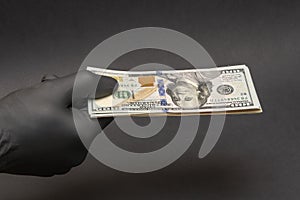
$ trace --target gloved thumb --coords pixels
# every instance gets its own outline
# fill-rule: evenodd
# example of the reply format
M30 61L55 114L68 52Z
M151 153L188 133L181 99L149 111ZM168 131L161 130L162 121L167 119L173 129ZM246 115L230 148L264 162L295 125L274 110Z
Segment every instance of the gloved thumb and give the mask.
M64 106L68 106L72 104L73 99L73 103L72 107L79 108L86 107L88 98L101 98L106 96L111 95L117 86L117 81L112 78L104 76L100 76L88 71L84 70L74 74L70 75L60 78L44 82L50 91L47 92L51 93L52 98L55 98L56 101ZM74 94L73 96L73 88L77 89Z

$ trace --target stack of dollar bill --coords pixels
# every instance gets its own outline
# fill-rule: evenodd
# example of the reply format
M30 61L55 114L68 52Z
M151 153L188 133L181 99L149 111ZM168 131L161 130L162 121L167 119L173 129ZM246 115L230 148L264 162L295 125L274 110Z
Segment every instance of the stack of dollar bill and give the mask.
M245 65L230 66L202 69L176 70L154 71L125 71L113 70L91 67L87 67L88 70L98 75L112 77L118 81L118 87L112 95L101 99L88 99L88 110L91 118L99 117L124 116L134 115L136 116L155 115L159 116L164 115L176 116L187 115L232 114L255 113L260 113L262 111L248 67Z

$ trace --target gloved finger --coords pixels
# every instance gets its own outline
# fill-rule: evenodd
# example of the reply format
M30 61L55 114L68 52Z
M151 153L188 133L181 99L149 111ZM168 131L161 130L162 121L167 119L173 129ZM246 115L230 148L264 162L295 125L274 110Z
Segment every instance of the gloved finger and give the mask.
M68 124L74 127L74 122L75 124L76 131L73 131L79 136L81 141L84 145L87 149L88 148L96 136L106 127L112 122L113 118L111 117L95 119L89 117L89 114L85 111L80 110L75 108L72 108L72 114L71 112L67 113Z
M48 74L46 74L42 77L41 82L43 82L53 80L60 78L58 76L54 74L50 75Z
M84 70L77 73L54 80L51 81L51 84L46 84L46 86L50 90L51 96L63 105L68 106L72 104L72 98L74 83L76 86L76 95L74 95L73 102L76 105L71 105L78 108L86 106L87 99L92 98L101 98L112 94L114 90L117 85L117 81L112 78L104 76L102 77L91 72Z

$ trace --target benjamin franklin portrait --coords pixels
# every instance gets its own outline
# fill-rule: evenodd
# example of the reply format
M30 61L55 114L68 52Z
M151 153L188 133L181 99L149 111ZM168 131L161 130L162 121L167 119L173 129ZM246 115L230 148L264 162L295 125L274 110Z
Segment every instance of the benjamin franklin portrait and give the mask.
M214 74L202 72L187 72L181 73L165 74L160 76L172 82L167 85L166 93L171 97L174 104L184 109L195 109L199 108L205 104L212 91L212 84L210 80L218 76L219 74L218 72L212 73Z

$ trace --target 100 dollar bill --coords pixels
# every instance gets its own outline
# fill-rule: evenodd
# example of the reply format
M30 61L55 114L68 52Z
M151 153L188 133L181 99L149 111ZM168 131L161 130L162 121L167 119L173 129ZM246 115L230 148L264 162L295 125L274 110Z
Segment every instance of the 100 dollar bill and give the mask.
M91 67L87 67L87 70L99 75L112 77L118 81L118 89L110 96L99 99L90 99L88 102L88 110L91 117L100 117L138 115L142 116L146 114L157 115L184 115L215 114L226 113L230 114L245 113L258 113L262 111L253 83L248 67L244 65L233 66L203 69L177 70L153 71L125 71L113 70Z

